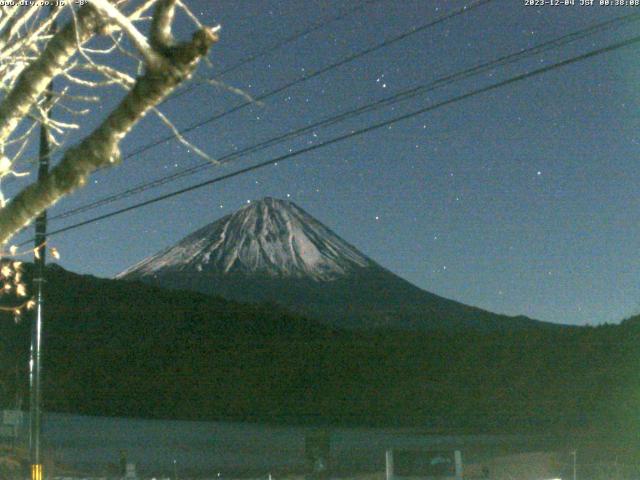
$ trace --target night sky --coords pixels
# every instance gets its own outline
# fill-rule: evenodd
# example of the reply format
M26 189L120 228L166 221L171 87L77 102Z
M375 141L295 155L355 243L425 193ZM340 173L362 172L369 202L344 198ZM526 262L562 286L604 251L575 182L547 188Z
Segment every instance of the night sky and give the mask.
M204 225L267 195L293 201L383 266L430 292L499 313L522 314L541 320L582 325L617 321L640 312L640 161L639 45L634 45L540 75L238 177L55 236L51 241L62 253L61 265L73 271L109 277ZM348 63L189 133L187 138L215 158L336 114L614 17L640 12L640 8L568 6L525 7L523 0L496 0ZM203 81L289 36L353 8L364 1L292 0L187 0L204 24L222 24L221 41L211 49L211 66L199 69L194 88L161 107L179 127L186 127L245 102L238 94ZM221 77L226 84L257 96L471 3L467 1L380 0ZM619 28L611 29L535 57L445 86L422 96L331 126L146 192L66 219L50 221L53 230L356 130L490 84L639 34L640 20ZM177 142L169 142L127 160L119 167L95 174L84 190L60 202L49 212L52 216L138 184L202 163L202 159ZM171 133L151 115L123 142L123 155ZM96 123L122 94L113 89L101 109L85 120L88 126ZM177 25L183 38L194 28L182 17ZM19 241L30 238L30 232L15 237Z

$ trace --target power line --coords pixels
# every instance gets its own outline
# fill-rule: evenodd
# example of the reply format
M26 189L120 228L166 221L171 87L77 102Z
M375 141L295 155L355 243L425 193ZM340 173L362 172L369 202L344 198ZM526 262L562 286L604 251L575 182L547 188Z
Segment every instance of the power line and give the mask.
M595 33L640 20L640 13L636 13L619 17L605 21L542 43L520 51L505 55L494 60L476 65L465 70L445 76L427 84L405 90L384 98L378 101L326 118L307 126L290 131L246 148L226 154L218 159L219 162L226 163L234 159L259 151L287 140L315 130L329 126L364 113L379 109L383 107L421 95L463 79L486 72L500 66L504 66L567 44L586 37ZM53 220L67 218L75 215L169 183L211 167L213 163L204 162L199 164L148 182L142 183L118 193L109 195L95 201L61 213L50 218Z
M236 158L241 157L283 142L288 139L294 138L318 128L325 127L367 111L370 111L395 102L410 98L418 91L418 87L400 93L380 100L376 102L332 117L326 118L313 124L288 132L243 149L229 153L217 159L221 163L227 163ZM75 215L154 188L161 186L215 165L210 162L204 162L152 181L141 184L118 193L107 196L90 203L61 213L49 219L58 220L70 217Z
M243 103L226 111L222 112L207 119L180 130L177 134L173 134L153 142L146 144L123 156L122 160L128 159L162 144L175 139L179 136L194 130L238 111L248 106L265 100L291 87L305 82L380 49L384 48L415 34L437 25L450 19L461 15L478 7L493 1L494 0L476 0L456 10L417 27L414 27L403 33L382 42L374 46L350 55L335 63L329 65L309 74L304 75L271 91ZM97 169L102 171L105 167ZM368 0L372 2L377 0ZM173 97L181 95L177 94Z
M302 76L275 89L243 103L226 111L220 113L180 130L181 135L188 133L207 124L211 123L255 103L260 102L280 93L296 85L306 82L327 72L333 70L373 52L379 50L448 20L455 17L462 15L494 0L477 0L446 15L444 15L420 26L411 28L410 30L356 53L349 55L341 60L308 74ZM123 159L127 159L137 155L164 143L177 138L177 135L173 134L138 148L126 155Z
M316 23L301 31L293 34L277 42L270 46L256 52L241 60L235 64L215 74L210 80L216 80L227 74L236 70L241 67L258 59L274 52L286 45L292 43L301 38L325 27L330 24L341 20L372 4L380 2L382 0L367 0L362 3L337 15ZM192 85L179 91L167 98L164 102L177 98L198 88L201 85Z
M381 1L382 0L365 0L362 4L347 10L342 13L311 25L310 27L283 39L270 46L251 55L228 68L205 80L210 81L214 81L226 74L261 57L273 52L284 46L297 40L332 23L343 19L368 6ZM178 91L174 92L159 104L162 104L188 93L201 86L203 84L191 84L190 86ZM141 152L134 151L124 157L125 160ZM141 147L143 152L144 151L157 145L154 144ZM168 139L175 139L178 135L173 135ZM36 158L37 162L41 158ZM158 145L165 142L161 141Z
M576 63L606 53L635 44L640 43L640 35L626 40L598 49L525 73L521 74L485 87L468 92L406 114L401 115L389 120L377 123L321 143L298 150L236 171L228 174L205 181L114 211L65 227L52 231L49 236L55 235L71 230L161 201L210 185L296 157L303 154L358 136L368 133L373 131L470 98L480 94L489 92L526 79L543 74L561 67Z
M377 3L382 0L366 0L361 4L333 17L317 23L298 33L295 33L272 45L251 55L232 66L227 68L216 74L213 78L219 78L263 56L267 55L292 42L324 27L331 23L339 21L368 6Z

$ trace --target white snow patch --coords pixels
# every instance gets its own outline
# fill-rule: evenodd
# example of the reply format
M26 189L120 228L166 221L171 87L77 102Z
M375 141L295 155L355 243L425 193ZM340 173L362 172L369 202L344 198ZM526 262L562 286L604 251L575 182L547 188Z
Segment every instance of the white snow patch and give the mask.
M371 260L293 203L269 197L249 205L191 234L174 246L164 250L142 261L121 273L118 277L140 277L175 271L215 272L222 273L236 272L268 274L274 276L297 277L308 277L318 280L332 280L358 268L376 265Z

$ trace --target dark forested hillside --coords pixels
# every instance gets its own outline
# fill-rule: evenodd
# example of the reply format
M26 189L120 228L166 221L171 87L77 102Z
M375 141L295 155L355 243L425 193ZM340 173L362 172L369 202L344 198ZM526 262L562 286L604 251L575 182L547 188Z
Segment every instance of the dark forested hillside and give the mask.
M422 426L436 430L503 431L561 428L635 430L640 402L640 376L638 372L640 324L631 320L620 326L554 329L534 328L513 332L433 332L427 335L390 332L361 333L328 328L270 305L247 305L189 292L168 291L140 284L75 275L58 267L49 267L44 343L45 409L90 414L196 419L243 419L273 422L333 423ZM2 393L6 403L13 402L18 378L18 392L25 393L28 346L28 321L16 325L8 316L1 324Z

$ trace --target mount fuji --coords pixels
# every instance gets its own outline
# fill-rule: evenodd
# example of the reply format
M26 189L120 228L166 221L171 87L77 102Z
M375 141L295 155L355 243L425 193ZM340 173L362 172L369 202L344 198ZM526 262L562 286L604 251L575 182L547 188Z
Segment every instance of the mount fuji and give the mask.
M265 198L196 231L175 245L142 261L118 275L125 278L144 278L150 276L163 276L169 273L192 274L241 274L285 278L303 278L319 281L332 281L360 268L372 267L376 264L293 203L271 198Z
M473 328L483 330L509 330L554 325L521 317L508 317L459 303L422 290L379 265L292 202L267 197L252 203L192 233L176 244L145 259L119 274L117 278L132 281L138 281L172 289L188 290L217 295L236 301L274 303L336 327L367 330L381 328L420 331Z

